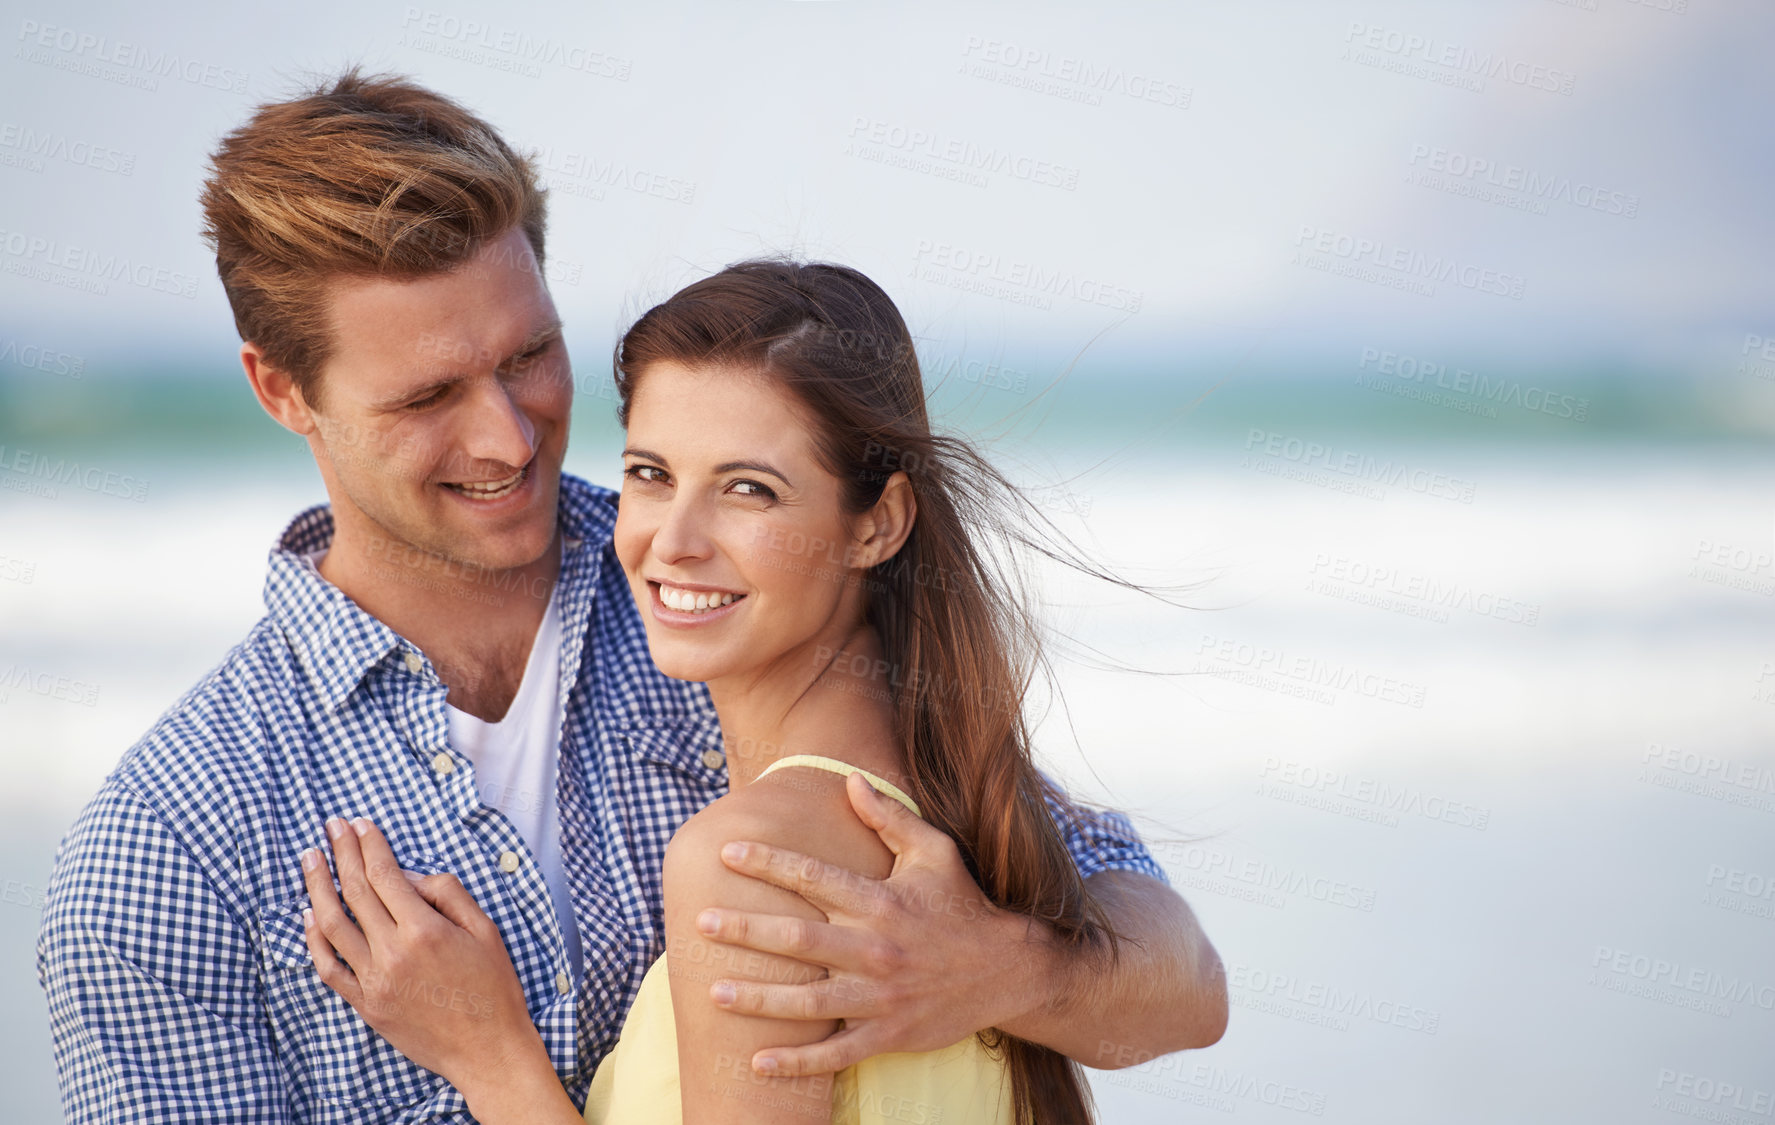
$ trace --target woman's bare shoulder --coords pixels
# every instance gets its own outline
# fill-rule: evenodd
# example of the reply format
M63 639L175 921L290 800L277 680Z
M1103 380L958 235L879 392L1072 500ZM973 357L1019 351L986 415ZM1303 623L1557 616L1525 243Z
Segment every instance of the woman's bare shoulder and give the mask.
M716 800L686 822L672 840L667 853L667 894L674 894L672 873L691 877L699 890L710 890L710 876L716 884L732 885L718 876L725 871L734 880L759 886L756 881L729 871L720 860L720 849L730 841L750 841L800 853L820 862L874 878L885 878L892 868L893 854L856 814L846 793L846 777L817 769L791 768L778 770ZM676 888L694 892L689 885Z

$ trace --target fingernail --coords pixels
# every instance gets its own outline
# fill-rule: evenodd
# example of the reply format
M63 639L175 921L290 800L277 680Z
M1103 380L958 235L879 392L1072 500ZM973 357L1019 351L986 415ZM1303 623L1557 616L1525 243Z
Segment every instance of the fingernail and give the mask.
M426 877L425 875L412 871L403 870L403 875L410 881L414 883L422 882Z
M300 861L302 869L307 872L312 872L316 870L320 860L318 850L313 848L307 848L300 853Z
M714 910L705 910L697 916L696 923L697 930L705 934L712 935L717 932L719 925L719 916Z
M733 985L722 981L713 986L712 992L715 1002L725 1005L733 1003L737 994Z
M326 823L327 832L331 838L336 840L341 838L346 828L345 822L341 818L335 817L330 817Z
M748 847L745 843L731 842L723 846L721 854L724 859L737 862L745 859L748 853Z
M772 1074L776 1073L778 1065L776 1059L772 1057L764 1057L755 1061L754 1066L756 1071L762 1074Z
M304 926L307 927L313 925L313 912L312 908L304 908L303 915Z
M370 828L370 822L365 818L360 817L352 821L352 826L359 837L365 836Z

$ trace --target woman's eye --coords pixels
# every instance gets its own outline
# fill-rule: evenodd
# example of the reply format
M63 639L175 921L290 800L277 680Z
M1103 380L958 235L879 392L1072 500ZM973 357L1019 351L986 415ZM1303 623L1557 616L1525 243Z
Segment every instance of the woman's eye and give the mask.
M630 467L625 471L625 475L636 480L651 483L663 483L665 476L664 471L655 466L639 464ZM648 474L659 474L654 476Z
M738 480L731 487L742 495L752 496L772 500L776 499L776 493L767 486L753 480Z

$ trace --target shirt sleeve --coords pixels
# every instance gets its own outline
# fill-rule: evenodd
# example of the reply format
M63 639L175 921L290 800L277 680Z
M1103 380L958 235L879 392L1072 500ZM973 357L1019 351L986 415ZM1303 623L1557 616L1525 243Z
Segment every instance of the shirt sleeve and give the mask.
M1117 811L1085 808L1072 801L1044 772L1042 776L1046 786L1046 801L1064 842L1082 877L1087 878L1106 870L1122 870L1147 875L1169 885L1169 878L1151 855L1126 815Z
M48 893L37 950L38 979L46 992L65 1119L71 1123L287 1123L291 1117L284 1080L264 1015L255 943L181 842L137 796L113 779L87 806L61 845Z

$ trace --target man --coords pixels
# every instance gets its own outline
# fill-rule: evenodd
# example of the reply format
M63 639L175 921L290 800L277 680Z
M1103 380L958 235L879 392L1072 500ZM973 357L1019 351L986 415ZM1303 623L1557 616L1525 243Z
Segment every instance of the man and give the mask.
M328 818L366 816L385 830L405 870L454 873L498 925L560 1079L577 1104L661 943L661 857L675 827L726 789L725 752L705 690L658 673L610 543L616 494L560 474L573 392L570 365L544 275L544 205L530 165L462 107L411 84L350 74L306 97L266 106L219 147L204 197L207 228L239 329L244 372L267 413L308 442L331 502L298 515L270 555L266 619L132 749L71 829L59 853L38 950L69 1121L344 1122L470 1120L456 1090L395 1052L317 978L303 938L301 852L325 844ZM994 1025L1102 1067L1217 1040L1227 1012L1218 958L1123 817L1061 813L1067 844L1128 944L1113 967L1067 954L1025 918L932 906L982 898L963 866L921 825L896 822L906 870L879 886L842 871L803 886L799 859L754 846L735 868L810 895L867 885L883 905L800 956L864 987L738 989L741 1009L845 1019L852 1035L753 1059L761 1073L810 1074ZM721 939L758 949L780 948L782 920L720 911ZM440 986L429 1003L475 1004Z

